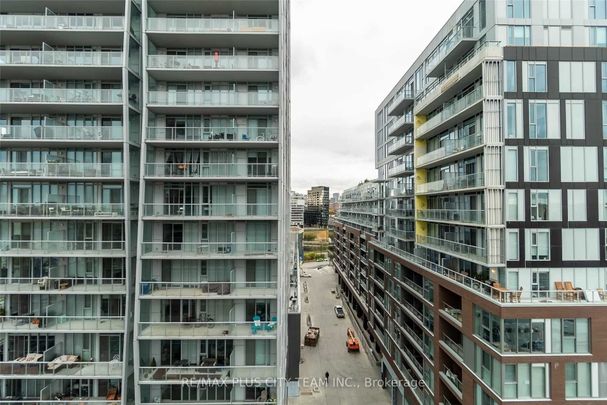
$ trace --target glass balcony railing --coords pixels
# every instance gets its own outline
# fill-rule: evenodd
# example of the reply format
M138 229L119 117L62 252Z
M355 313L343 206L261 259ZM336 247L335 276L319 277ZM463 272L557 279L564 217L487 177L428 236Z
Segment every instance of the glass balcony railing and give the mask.
M408 100L411 104L414 100L413 91L404 89L397 93L392 101L388 106L387 110L389 115L391 115L397 110L401 113L402 107Z
M417 184L416 189L417 193L432 193L455 190L475 188L484 186L484 173L475 173L467 175L460 175L456 173L444 173L442 180L435 181L427 183Z
M451 382L458 392L462 393L462 383L459 377L446 366L444 364L443 369L443 373L448 380L450 382Z
M186 254L198 255L202 256L209 255L223 255L227 256L234 255L250 255L265 254L272 255L277 252L277 242L142 242L142 254L153 255L157 254L164 255L173 255L180 256Z
M487 260L487 253L486 248L446 239L431 236L417 235L417 243L434 249L457 255L484 262Z
M399 139L388 146L388 154L395 154L396 152L408 147L413 147L413 140L411 136L405 136L400 139Z
M410 188L406 187L404 188L400 188L390 189L389 193L389 197L392 198L411 197L415 194L413 188Z
M97 178L102 177L119 178L123 176L123 163L22 163L0 163L0 175L4 176L27 177L86 177Z
M0 250L5 252L9 251L14 254L18 253L35 254L39 253L76 252L87 252L91 253L105 251L122 251L126 248L124 241L118 241L110 240L106 241L74 240L69 241L55 240L0 240Z
M411 240L411 241L415 239L415 233L414 231L410 231L395 229L389 229L384 233L388 236L390 236L397 239L406 240Z
M0 103L55 103L100 104L120 104L123 102L122 97L122 91L118 89L68 89L46 88L0 88Z
M412 126L413 124L413 119L412 115L408 114L409 115L404 115L392 122L392 124L389 128L388 131L388 135L390 136L395 135L401 133L405 126L408 125Z
M258 379L268 379L277 378L277 367L272 365L264 366L220 366L198 365L190 366L172 366L150 367L139 367L141 381L158 381L179 383L183 383L183 379L190 380L199 379L200 381L207 380L243 379L247 380Z
M408 172L413 172L414 168L413 167L413 163L411 162L402 162L396 166L389 169L388 170L388 176L395 176L407 173Z
M250 163L145 163L145 175L149 177L175 177L198 178L236 177L241 178L253 177L253 178L276 177L278 174L278 164Z
M260 281L252 282L244 281L240 282L226 281L202 282L170 282L142 281L140 284L140 295L154 298L173 297L184 297L218 295L251 296L262 293L276 295L277 282L273 281Z
M122 52L86 51L43 51L21 50L0 50L0 65L49 65L62 66L66 65L89 66L122 66Z
M457 354L460 359L463 359L463 345L460 343L455 342L455 341L445 334L443 333L441 340L452 350Z
M147 140L154 141L252 141L276 141L278 138L279 129L275 127L147 127Z
M0 376L7 378L13 378L18 375L19 378L28 377L34 377L38 376L42 378L54 379L57 372L65 368L69 369L69 376L76 378L80 377L93 378L103 377L114 378L122 378L122 361L98 362L75 361L66 356L63 360L59 355L58 360L50 361L27 363L15 361L6 361L0 362Z
M473 90L460 98L447 103L443 107L442 111L431 117L417 128L416 137L418 137L428 132L448 120L458 115L472 105L483 99L483 86L478 86Z
M161 91L156 90L148 92L149 96L148 104L153 105L182 106L204 107L239 106L263 106L267 107L272 106L278 107L278 95L270 92L266 93L252 92L220 91L200 91L196 90L188 91Z
M448 139L443 141L441 147L425 154L417 156L417 165L420 166L430 163L442 160L443 159L454 154L462 152L480 145L483 143L483 135L480 133L476 134L470 135L459 139Z
M115 217L124 215L124 204L99 204L93 203L89 204L83 203L0 203L0 216L31 216L54 217L82 217L86 216L95 217Z
M396 209L390 208L386 210L386 214L389 216L396 217L409 217L413 218L414 216L414 210L412 209Z
M239 216L243 217L270 216L277 216L277 204L273 203L210 203L205 204L201 203L186 203L182 204L144 204L144 216L156 216L161 217L166 216L189 217L205 216L214 217L226 217Z
M113 140L123 140L123 126L21 126L8 126L0 126L0 140L33 140L92 140L96 141Z
M84 293L93 292L126 292L125 282L125 278L105 278L65 277L5 277L0 279L0 292L19 292L30 293L37 290L63 292L68 292L64 290L76 291Z
M124 28L124 16L75 16L53 15L0 15L0 29L25 30L64 30L87 31L122 31Z
M279 27L279 23L278 19L248 18L237 18L233 19L223 18L178 18L155 17L147 19L147 32L198 33L278 33Z
M446 56L450 54L453 50L462 40L470 39L474 38L475 26L461 26L449 35L433 53L428 58L426 66L426 72L432 71Z
M483 210L450 209L425 209L423 210L417 210L417 218L423 220L433 221L456 222L479 224L485 223L485 211Z
M276 336L276 322L271 321L251 322L242 321L224 322L201 322L195 319L181 322L139 322L138 324L140 337L152 337L173 338L194 337L198 339L208 337L220 337L225 340L226 335L233 339L240 337L246 338L254 335L261 336Z
M252 55L221 55L218 57L202 55L148 55L148 68L186 70L191 69L195 70L200 69L215 69L238 70L278 70L279 67L278 56Z
M95 316L68 316L64 315L58 316L45 316L30 315L26 316L0 316L0 330L15 330L38 331L43 331L47 329L57 332L66 331L95 331L99 330L116 331L124 330L125 323L123 316L105 316L101 315Z

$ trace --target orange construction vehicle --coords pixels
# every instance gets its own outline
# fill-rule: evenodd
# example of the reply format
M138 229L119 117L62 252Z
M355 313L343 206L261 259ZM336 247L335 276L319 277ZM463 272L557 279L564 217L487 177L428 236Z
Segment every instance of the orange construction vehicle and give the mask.
M347 332L347 338L346 345L349 353L350 352L358 352L360 349L360 342L358 338L356 337L354 331L348 327Z

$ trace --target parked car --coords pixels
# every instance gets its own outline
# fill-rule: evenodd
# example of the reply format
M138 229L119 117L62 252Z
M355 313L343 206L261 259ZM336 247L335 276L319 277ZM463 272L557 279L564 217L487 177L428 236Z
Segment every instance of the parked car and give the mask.
M343 318L345 317L345 313L342 306L340 305L335 305L334 308L335 313L337 318Z

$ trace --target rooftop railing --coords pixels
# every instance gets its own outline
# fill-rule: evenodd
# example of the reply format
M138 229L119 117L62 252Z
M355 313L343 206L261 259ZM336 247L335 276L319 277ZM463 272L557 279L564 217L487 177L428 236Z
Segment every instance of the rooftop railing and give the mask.
M163 69L190 70L206 69L247 70L277 70L279 66L278 61L278 56L264 55L221 55L217 57L211 55L207 56L203 55L148 55L148 68Z
M43 126L0 126L0 140L33 140L81 140L86 141L123 140L123 126L51 126L45 125Z
M110 51L44 51L22 50L0 50L0 65L50 65L61 66L66 65L89 66L122 66L122 52Z
M279 27L279 23L278 19L248 18L236 18L232 19L226 18L178 18L154 17L147 19L147 31L183 33L274 33L278 33Z
M147 140L154 141L216 141L220 142L227 141L277 141L279 131L277 127L147 127Z
M8 14L6 15L0 15L0 29L23 30L63 30L86 31L122 31L124 28L124 16L77 16L55 15L22 15Z

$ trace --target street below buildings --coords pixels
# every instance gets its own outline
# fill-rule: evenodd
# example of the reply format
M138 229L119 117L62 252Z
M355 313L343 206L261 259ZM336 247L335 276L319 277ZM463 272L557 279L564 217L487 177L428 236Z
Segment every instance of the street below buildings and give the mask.
M389 404L389 390L380 387L381 381L379 370L372 362L368 353L368 347L352 319L352 314L340 298L336 298L337 288L337 275L327 262L310 262L302 265L302 274L312 277L302 277L302 341L308 326L306 322L309 314L312 326L320 327L320 337L316 347L303 346L301 353L303 361L300 365L300 397L289 399L289 404L302 405L314 404L343 405L371 404L376 405ZM346 347L346 330L352 328L361 342L359 353L349 353ZM334 309L334 305L343 305L345 313L345 318L337 318ZM325 383L325 372L329 373L328 383Z

